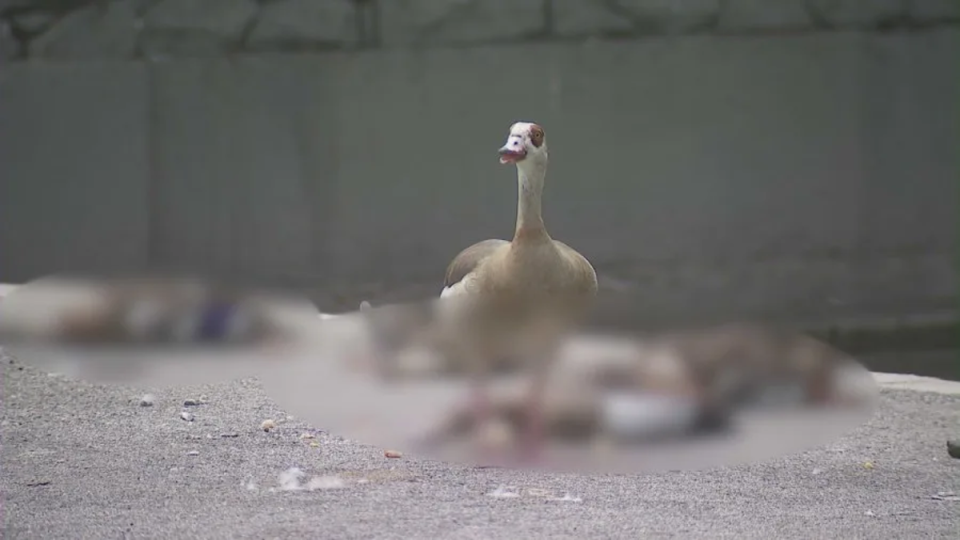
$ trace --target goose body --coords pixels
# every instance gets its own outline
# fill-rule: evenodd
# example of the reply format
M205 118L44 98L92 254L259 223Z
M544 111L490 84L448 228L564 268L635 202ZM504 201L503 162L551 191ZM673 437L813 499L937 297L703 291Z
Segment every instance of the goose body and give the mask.
M518 122L512 126L507 143L500 151L502 163L512 163L517 166L519 195L516 227L512 241L497 239L485 240L472 245L460 252L447 267L441 298L468 297L490 297L507 294L512 296L519 295L517 302L543 301L549 298L577 301L589 300L597 293L597 274L587 259L565 243L552 239L546 229L541 212L541 200L548 159L545 136L541 127L534 123Z
M539 444L540 391L561 335L575 325L590 307L598 289L596 272L587 259L567 244L552 239L545 226L541 211L541 199L548 161L547 147L543 130L538 124L519 122L511 126L506 144L499 151L501 164L515 164L518 172L518 205L515 232L512 241L492 239L476 243L461 251L447 267L441 299L452 302L452 318L463 324L458 331L470 340L469 361L481 384L490 364L500 355L518 353L513 347L520 346L524 360L533 373L533 384L530 395L530 450ZM484 390L478 387L476 408L479 424L487 417Z

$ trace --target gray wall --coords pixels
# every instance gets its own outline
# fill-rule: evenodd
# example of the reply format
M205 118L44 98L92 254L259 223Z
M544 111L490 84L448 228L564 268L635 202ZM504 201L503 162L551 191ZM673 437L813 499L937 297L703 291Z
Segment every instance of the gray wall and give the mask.
M403 289L436 295L445 265L459 249L482 238L510 236L515 206L514 171L498 164L494 153L514 120L531 119L545 126L552 153L545 208L552 235L577 247L597 265L605 288L627 300L636 314L654 319L690 314L809 316L828 320L850 314L921 313L955 305L960 124L960 28L948 24L906 31L848 30L773 33L725 32L614 41L578 40L459 46L453 38L435 47L299 53L280 52L145 59L19 60L0 68L0 281L20 281L58 270L155 263L212 266L294 283L318 293L325 309L351 308L356 298Z

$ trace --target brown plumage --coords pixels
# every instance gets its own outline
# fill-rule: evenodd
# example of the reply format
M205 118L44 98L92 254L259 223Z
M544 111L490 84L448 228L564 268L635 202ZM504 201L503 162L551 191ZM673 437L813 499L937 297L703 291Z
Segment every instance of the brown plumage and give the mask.
M444 281L444 289L451 287L461 282L463 278L475 270L481 261L485 259L499 249L510 244L510 242L499 239L489 239L477 243L465 249L457 255L449 265L447 269Z
M529 405L529 450L534 451L540 441L540 395L549 365L563 335L581 320L591 306L598 289L596 272L588 260L564 243L553 240L547 232L541 213L541 198L548 160L547 146L543 129L535 123L518 122L511 127L507 142L500 150L500 163L516 165L518 172L518 211L514 237L510 242L493 239L477 243L460 252L447 267L441 299L455 300L451 318L458 324L457 335L465 337L463 353L469 356L468 363L481 383L491 364L503 355L521 355L534 373ZM476 409L479 423L489 418L483 389L478 387Z

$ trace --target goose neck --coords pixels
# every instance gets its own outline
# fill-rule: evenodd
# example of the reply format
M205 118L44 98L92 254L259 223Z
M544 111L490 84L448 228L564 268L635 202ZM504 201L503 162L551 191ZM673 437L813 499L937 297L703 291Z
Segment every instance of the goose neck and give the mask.
M528 164L524 166L518 166L518 200L517 217L515 233L515 240L530 238L546 237L546 231L542 216L542 195L546 170L546 164Z

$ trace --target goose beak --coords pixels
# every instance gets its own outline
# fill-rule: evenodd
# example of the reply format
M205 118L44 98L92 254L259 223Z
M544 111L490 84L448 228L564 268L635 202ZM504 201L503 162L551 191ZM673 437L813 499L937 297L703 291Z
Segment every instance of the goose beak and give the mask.
M505 164L516 163L523 160L528 155L522 143L517 139L511 137L504 146L499 149L500 163Z

